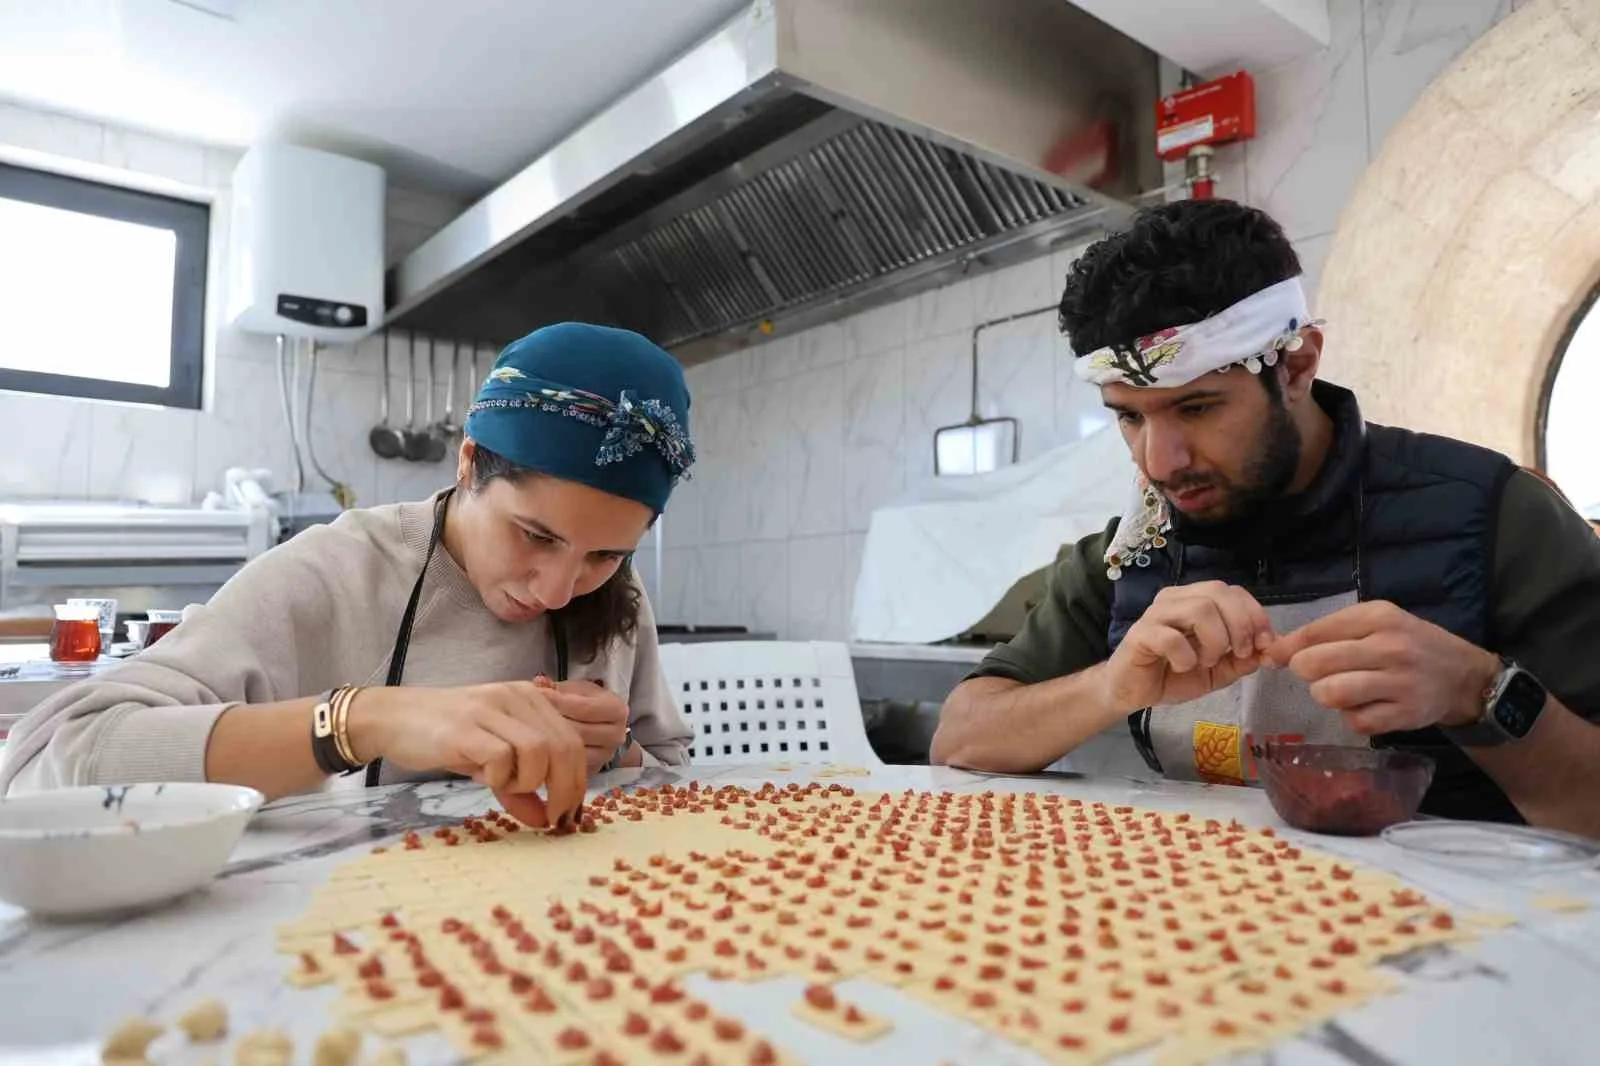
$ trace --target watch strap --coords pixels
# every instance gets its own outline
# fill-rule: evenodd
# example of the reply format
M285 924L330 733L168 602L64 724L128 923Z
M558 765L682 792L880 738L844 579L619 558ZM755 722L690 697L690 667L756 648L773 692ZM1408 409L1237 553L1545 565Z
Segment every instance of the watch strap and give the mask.
M1441 726L1441 731L1455 744L1466 747L1490 747L1504 745L1512 739L1494 720L1492 714L1486 711L1477 721L1458 726Z
M361 768L350 749L347 728L347 717L349 705L357 690L346 685L324 693L313 707L311 739L313 755L319 768L328 775L348 774Z
M1500 725L1495 715L1497 703L1506 688L1506 683L1510 674L1519 669L1513 661L1500 656L1501 667L1483 694L1479 715L1475 720L1458 726L1441 726L1441 731L1456 745L1470 747L1490 747L1504 745L1514 738Z
M634 742L630 726L625 731L625 735L622 742L605 764L600 768L600 772L605 772L617 768L620 761L632 747Z

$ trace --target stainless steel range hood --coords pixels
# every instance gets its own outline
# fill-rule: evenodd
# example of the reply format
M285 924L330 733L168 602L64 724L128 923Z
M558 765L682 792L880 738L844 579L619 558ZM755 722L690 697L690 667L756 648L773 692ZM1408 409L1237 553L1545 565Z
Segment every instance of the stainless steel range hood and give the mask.
M1011 262L1095 227L1116 225L1137 195L1160 184L1152 128L1158 78L1156 55L1063 0L756 0L711 37L604 111L465 212L390 270L387 325L501 344L550 321L581 319L637 328L692 362L773 332L791 330L948 281L962 272Z

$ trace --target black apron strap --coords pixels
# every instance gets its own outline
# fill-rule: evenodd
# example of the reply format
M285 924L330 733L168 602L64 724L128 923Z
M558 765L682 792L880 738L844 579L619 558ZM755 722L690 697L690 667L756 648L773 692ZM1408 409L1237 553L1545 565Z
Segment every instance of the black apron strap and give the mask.
M433 554L441 540L448 501L454 489L444 491L436 504L434 521L422 569L413 586L394 641L386 683L388 687L401 686L411 636L424 585L425 577ZM556 681L568 680L569 662L568 644L563 623L559 616L552 614L549 618L556 655ZM381 775L381 759L374 759L366 768L365 782L368 787L378 786Z
M548 615L556 654L556 681L561 682L568 680L569 661L568 646L563 620L556 614Z
M434 520L422 568L415 581L402 617L392 649L386 683L389 688L401 685L411 635L427 572L433 554L441 539L448 501L454 490L443 492L435 506ZM375 759L366 766L365 784L369 787L378 786L381 775L381 759Z

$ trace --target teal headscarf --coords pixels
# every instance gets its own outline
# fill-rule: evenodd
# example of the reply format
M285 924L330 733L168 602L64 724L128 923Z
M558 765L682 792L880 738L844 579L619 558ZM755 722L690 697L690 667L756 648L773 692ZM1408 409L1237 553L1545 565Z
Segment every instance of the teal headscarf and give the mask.
M580 323L561 323L538 330L504 348L479 391L464 425L466 436L517 465L642 503L658 514L664 510L674 485L687 475L696 455L689 430L690 398L680 364L661 348L636 332Z

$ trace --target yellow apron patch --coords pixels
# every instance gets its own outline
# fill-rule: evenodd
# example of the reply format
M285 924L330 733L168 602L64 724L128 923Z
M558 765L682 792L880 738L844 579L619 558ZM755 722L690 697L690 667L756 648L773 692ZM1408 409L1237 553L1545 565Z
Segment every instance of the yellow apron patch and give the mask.
M1202 780L1213 783L1244 784L1241 759L1240 726L1199 721L1194 724L1193 731L1194 764L1198 775Z

